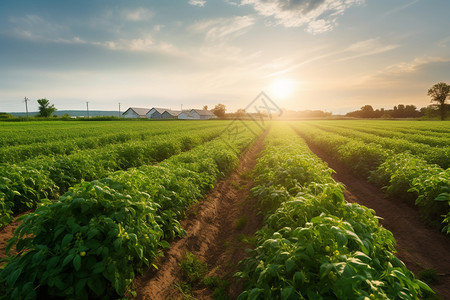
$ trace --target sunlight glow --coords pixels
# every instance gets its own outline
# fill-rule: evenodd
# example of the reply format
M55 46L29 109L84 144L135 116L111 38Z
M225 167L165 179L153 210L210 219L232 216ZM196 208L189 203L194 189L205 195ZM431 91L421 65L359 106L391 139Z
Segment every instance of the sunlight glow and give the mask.
M272 83L269 87L269 93L276 99L285 99L290 97L293 93L296 87L296 82L293 80L289 78L280 78L272 82Z

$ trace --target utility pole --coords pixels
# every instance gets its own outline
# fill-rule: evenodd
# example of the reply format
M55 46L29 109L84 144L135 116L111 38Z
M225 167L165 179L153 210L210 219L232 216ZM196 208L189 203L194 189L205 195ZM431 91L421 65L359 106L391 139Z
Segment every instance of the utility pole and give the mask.
M27 102L30 100L26 97L23 99L25 99L25 103L26 109L27 120L29 120L29 116Z
M86 102L87 108L87 118L89 118L89 104L88 106L89 102Z
M121 104L119 101L118 105L119 103L119 118L121 118Z

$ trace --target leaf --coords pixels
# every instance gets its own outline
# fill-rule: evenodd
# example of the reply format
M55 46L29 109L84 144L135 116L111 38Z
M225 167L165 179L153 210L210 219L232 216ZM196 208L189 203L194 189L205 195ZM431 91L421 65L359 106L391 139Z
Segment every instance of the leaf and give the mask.
M161 240L160 243L161 247L166 248L170 248L170 244L166 241L165 240Z
M65 235L63 239L61 244L61 248L64 248L68 243L72 241L73 237L73 235L69 233Z
M69 263L74 259L74 254L69 254L68 257L67 255L63 261L62 265L63 267Z
M11 274L7 277L6 281L9 287L13 287L14 286L22 271L22 268L18 268Z
M81 265L81 260L82 260L80 255L78 254L76 254L74 259L73 260L73 265L76 271L78 271L80 269Z
M295 261L290 258L288 259L287 259L285 263L286 271L289 273L293 270L295 269L296 265Z
M295 299L295 289L292 287L285 287L287 288L283 288L282 291L281 296L283 300L294 299Z

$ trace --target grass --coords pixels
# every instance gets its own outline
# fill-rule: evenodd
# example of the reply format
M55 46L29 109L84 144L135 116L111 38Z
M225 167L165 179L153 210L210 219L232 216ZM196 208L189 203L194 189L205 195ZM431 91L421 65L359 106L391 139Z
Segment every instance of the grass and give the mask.
M247 221L248 219L246 215L243 216L239 218L234 221L234 225L235 229L240 230L242 230L245 226L247 223Z
M199 282L205 275L207 271L207 264L198 259L194 254L188 251L183 259L179 265L181 269L182 274L186 281L191 284L195 284Z

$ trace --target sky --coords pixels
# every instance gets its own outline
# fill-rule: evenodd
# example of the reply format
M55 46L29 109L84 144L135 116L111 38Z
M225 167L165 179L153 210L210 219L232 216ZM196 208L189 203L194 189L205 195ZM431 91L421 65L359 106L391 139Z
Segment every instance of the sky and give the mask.
M426 91L434 84L440 82L450 83L450 0L168 0L164 1L112 0L69 1L51 0L0 0L0 112L25 112L24 96L29 99L29 111L37 111L37 99L46 98L59 110L84 110L88 101L90 110L118 110L120 104L122 112L129 107L200 108L207 104L210 109L219 103L225 104L229 113L244 108L263 90L279 107L291 110L321 110L337 114L355 110L366 104L379 108L390 108L399 104L413 104L419 108L431 104Z

